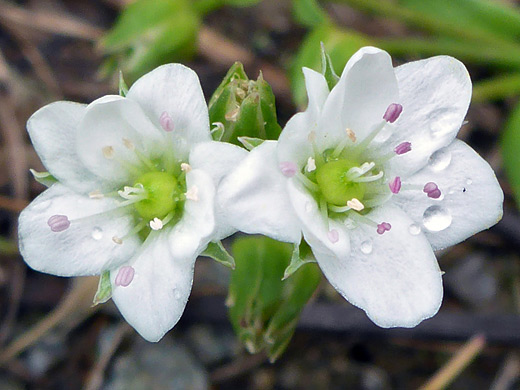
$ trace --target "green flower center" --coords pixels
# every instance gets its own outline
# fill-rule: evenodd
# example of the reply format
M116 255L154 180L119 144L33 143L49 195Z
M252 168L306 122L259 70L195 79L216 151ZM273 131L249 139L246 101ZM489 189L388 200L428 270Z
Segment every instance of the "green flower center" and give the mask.
M146 198L141 200L135 204L135 209L142 218L146 220L152 220L156 218L162 219L177 209L177 204L181 199L182 192L179 186L178 180L171 174L164 172L149 172L139 177L135 182L134 187L142 186L146 194Z
M338 206L345 206L349 200L355 198L359 200L363 200L366 188L366 184L362 182L358 182L352 181L349 177L349 170L360 165L355 162L345 159L340 159L327 162L320 166L316 170L316 181L322 195L328 203Z

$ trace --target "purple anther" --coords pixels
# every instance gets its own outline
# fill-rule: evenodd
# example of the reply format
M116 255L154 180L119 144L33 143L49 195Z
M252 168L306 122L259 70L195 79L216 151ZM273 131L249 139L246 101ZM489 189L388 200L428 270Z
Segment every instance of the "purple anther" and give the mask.
M339 241L339 234L337 230L335 229L331 229L327 234L327 236L330 242L334 244L335 243Z
M427 196L434 199L438 199L441 195L441 192L438 187L434 182L430 182L426 183L423 189L423 192L427 194Z
M402 105L395 103L391 103L388 107L383 117L383 119L389 123L394 123L399 117L402 112L403 108Z
M395 147L394 151L397 155L401 155L407 153L412 149L411 147L411 143L409 142L402 142L402 143Z
M160 123L162 127L166 132L170 132L173 131L174 127L174 124L172 119L166 111L165 111L161 114L160 119Z
M47 223L53 232L61 232L69 228L70 224L70 222L67 216L63 215L53 215L48 219Z
M132 281L134 277L135 271L133 267L129 266L124 266L119 269L119 270L115 279L115 285L118 286L127 287Z
M279 167L283 175L287 177L292 177L297 173L298 169L297 165L293 162L287 161L279 163Z
M377 225L377 233L381 235L385 233L385 232L390 230L391 228L391 224L387 222L383 222Z
M390 190L393 194L398 194L401 188L401 180L399 176L398 176L388 183Z

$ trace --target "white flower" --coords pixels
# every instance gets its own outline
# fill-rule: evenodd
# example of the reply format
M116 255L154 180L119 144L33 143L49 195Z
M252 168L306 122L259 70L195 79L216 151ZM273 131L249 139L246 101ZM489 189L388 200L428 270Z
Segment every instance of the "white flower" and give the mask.
M299 243L302 235L311 247L321 269L331 284L350 302L363 309L374 322L383 327L411 327L438 312L442 298L442 277L433 251L453 245L494 224L501 218L503 194L489 165L462 141L454 139L464 119L471 98L471 82L464 65L451 57L441 56L410 63L394 68L388 53L371 47L366 47L357 52L348 62L338 83L330 93L323 75L304 68L309 102L307 110L294 116L287 124L278 141L267 141L252 151L220 185L218 197L232 225L247 233L260 233L282 241ZM314 161L317 169L307 169L309 162Z
M62 276L96 275L110 270L113 299L126 320L148 341L157 341L176 324L184 309L191 289L195 259L209 243L232 233L232 229L219 224L219 212L214 203L216 187L224 174L247 154L235 145L211 141L207 107L196 73L179 64L161 66L139 79L130 89L126 97L105 96L87 106L69 102L57 102L41 108L28 120L28 130L34 146L46 167L58 181L38 197L21 213L19 221L20 250L27 264L36 270Z

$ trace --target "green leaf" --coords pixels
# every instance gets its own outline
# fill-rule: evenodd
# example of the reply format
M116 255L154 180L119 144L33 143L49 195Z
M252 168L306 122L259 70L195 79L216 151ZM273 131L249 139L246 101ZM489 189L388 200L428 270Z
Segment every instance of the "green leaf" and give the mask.
M517 206L520 210L520 126L520 104L517 105L509 117L504 127L500 143L504 167L509 182L512 188Z
M295 244L293 250L290 263L284 272L283 280L287 279L303 265L309 263L315 263L316 260L308 244L304 240L299 244Z
M241 237L233 243L232 249L236 262L236 269L232 274L227 302L229 309L229 316L235 332L251 353L266 350L271 360L278 358L287 345L293 333L301 311L313 294L317 287L321 278L321 272L313 263L303 267L288 280L282 281L284 270L289 264L293 251L290 244L278 242L266 237Z
M222 0L228 5L230 5L238 7L246 7L254 5L260 2L262 0Z
M49 187L58 182L58 180L48 172L39 172L33 169L30 169L30 171L36 181L43 185L47 187Z
M119 95L125 98L128 92L128 87L124 80L122 71L120 71L119 74Z
M326 12L321 8L316 0L292 0L293 8L293 14L296 21L302 25L308 27L315 27L323 24L330 23L330 19Z
M322 69L322 73L326 80L328 85L330 91L337 84L340 78L335 71L330 57L327 53L323 42L321 42L321 55Z
M107 302L112 296L112 287L110 279L110 271L105 271L100 277L97 291L93 300L93 306L103 303Z
M229 268L235 269L235 261L233 257L228 253L220 241L216 242L210 242L205 251L201 255L209 257Z
M300 107L305 107L307 100L305 84L302 68L307 67L320 72L322 67L321 46L322 41L326 50L330 57L330 65L335 69L342 70L350 57L363 46L371 45L372 40L355 32L340 29L332 25L323 25L308 33L301 45L289 70L289 77L295 103Z
M256 147L262 144L265 140L257 138L253 138L244 136L240 137L238 137L238 141L249 151L253 150Z

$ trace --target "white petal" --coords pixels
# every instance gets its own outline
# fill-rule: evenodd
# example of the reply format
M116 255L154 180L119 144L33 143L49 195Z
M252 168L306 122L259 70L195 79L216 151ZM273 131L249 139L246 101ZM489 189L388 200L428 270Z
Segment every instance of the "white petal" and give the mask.
M315 254L322 253L328 256L347 257L350 251L350 240L345 225L331 219L325 220L321 214L316 202L309 192L298 183L291 179L287 186L290 200L295 211L301 223L303 234L305 239L312 248ZM335 230L338 232L337 241L333 242L328 238L331 230Z
M396 157L389 162L392 171L403 176L407 176L419 170L425 165L430 154L439 149L450 144L458 132L464 120L471 98L472 89L470 77L465 67L460 61L448 56L440 56L405 64L396 68L396 74L399 85L400 103L403 107L403 112L395 124L396 128L393 135L388 141L386 146L389 151L402 142L412 142L412 151Z
M130 284L125 287L114 284L119 269L112 270L111 275L113 290L112 298L126 321L140 333L142 337L151 342L157 342L177 323L183 312L191 290L193 277L193 271L196 255L188 259L182 258L175 258L170 251L169 235L170 231L165 230L160 232L152 232L145 242L141 250L127 265L133 267L135 272L134 277Z
M302 70L304 74L306 87L308 98L308 106L307 110L313 112L317 115L321 110L329 94L329 89L326 80L322 74L311 69L304 67Z
M276 155L276 141L266 141L259 146L252 150L239 166L223 179L220 186L217 199L230 225L241 231L251 234L262 234L281 241L298 243L301 238L300 224L290 203L286 188L287 178L282 175L278 166Z
M202 170L194 169L186 174L186 182L188 190L195 186L197 189L197 200L185 200L183 215L181 219L174 227L170 235L170 251L173 255L175 259L190 259L203 251L214 236L216 227L215 220L215 187L209 175Z
M312 110L298 113L293 116L287 123L279 137L277 151L276 155L279 162L293 162L300 168L305 165L309 157L314 156L314 153L311 141L309 139L310 133L317 130L317 122L318 118Z
M101 186L102 179L96 176L86 169L78 158L76 151L76 136L79 125L85 113L86 105L64 101L60 101L45 106L33 114L27 122L27 128L33 145L44 165L49 171L54 176L62 183L79 192L88 192Z
M198 77L194 71L180 64L167 64L159 67L143 76L133 84L128 93L127 98L137 101L147 114L154 124L160 127L160 118L166 112L173 122L173 132L180 137L184 138L188 145L211 140L209 129L209 119L207 107Z
M351 232L351 255L341 258L315 253L319 265L329 281L348 301L364 310L373 322L382 327L412 327L435 314L439 309L443 294L441 273L432 250L423 234L411 235L408 230L412 221L398 208L390 206L371 213L367 216L378 222L386 221L392 225L392 229L379 236L375 228L367 226L359 226Z
M124 214L125 209L114 209L117 205L116 201L108 198L98 199L90 199L86 196L77 194L61 184L55 184L39 196L20 214L19 223L20 252L30 267L39 271L62 276L76 276L100 274L104 270L112 268L128 260L139 246L141 241L135 236L126 237L122 244L117 244L111 239L115 236L122 239L133 227L133 220L131 216ZM55 215L65 215L70 221L70 228L60 232L52 232L47 222L50 217Z
M321 150L333 147L339 143L345 136L345 129L349 128L356 134L358 142L363 140L375 126L381 123L386 110L391 103L397 103L399 94L396 78L390 56L384 51L371 47L365 47L356 52L348 62L337 85L332 90L324 105L319 125L319 130L317 142Z
M193 169L200 169L209 174L213 180L216 187L222 178L238 165L239 162L245 158L248 154L247 150L232 144L223 142L210 141L197 144L190 152L189 162Z
M438 199L432 199L420 190L414 191L401 191L393 200L423 229L434 250L442 249L460 242L480 231L489 228L498 222L502 216L503 193L491 168L473 149L460 140L454 140L448 147L438 150L430 159L430 163L411 177L404 180L403 187L407 184L414 184L422 188L428 182L435 182L443 195Z
M164 149L164 138L162 133L149 121L144 112L135 101L116 96L106 96L95 101L88 106L84 117L80 124L77 135L76 146L78 155L86 167L93 172L111 182L115 189L120 184L128 182L135 174L129 166L138 167L142 166L135 151L128 148L125 144L129 141L138 152L149 158L159 157ZM104 152L105 148L113 148L113 158L108 158Z

